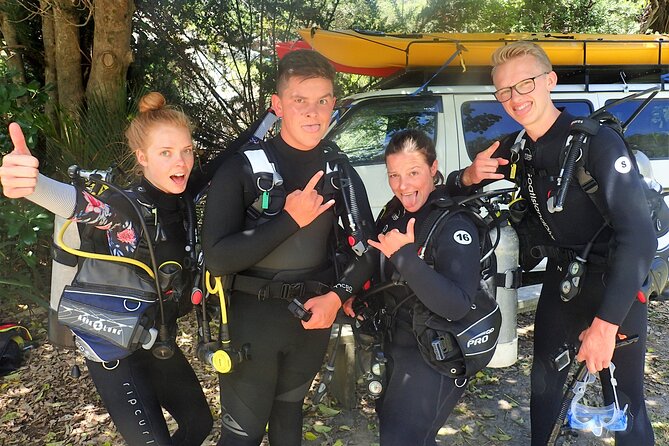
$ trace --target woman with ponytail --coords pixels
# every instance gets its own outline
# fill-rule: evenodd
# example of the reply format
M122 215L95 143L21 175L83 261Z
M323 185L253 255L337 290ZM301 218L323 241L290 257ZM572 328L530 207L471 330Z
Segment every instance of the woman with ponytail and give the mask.
M184 266L167 292L163 291L164 325L162 332L167 339L158 338L164 354L156 354L156 345L139 348L111 361L102 360L90 342L74 337L78 348L84 355L89 372L102 400L123 439L131 446L145 445L200 446L210 432L213 422L211 413L198 380L191 366L175 342L178 318L190 310L190 291L194 282L187 257L192 250L193 237L188 233L194 229L193 203L189 190L189 179L194 163L191 121L183 112L167 105L162 93L152 92L140 99L138 114L131 122L126 132L129 147L136 160L140 175L127 193L142 209L149 209L155 223L146 226L155 248L156 264L178 264ZM3 157L0 175L4 195L10 198L25 198L60 216L96 229L90 232L91 245L96 253L133 258L149 264L142 226L148 220L137 213L132 205L121 193L110 191L94 196L85 188L58 182L39 173L37 159L31 155L19 125L13 122L8 128L15 150ZM179 427L170 434L162 409L170 413ZM160 324L161 315L157 312L155 328Z

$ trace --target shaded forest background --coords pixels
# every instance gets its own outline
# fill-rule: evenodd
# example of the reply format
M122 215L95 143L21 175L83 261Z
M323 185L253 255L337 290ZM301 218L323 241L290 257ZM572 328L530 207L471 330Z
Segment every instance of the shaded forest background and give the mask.
M122 132L134 113L138 96L153 89L164 93L170 103L179 105L196 123L195 139L204 156L222 149L267 109L274 86L274 74L277 61L275 43L297 39L296 28L316 26L327 29L354 28L392 32L543 32L636 33L669 32L669 0L291 0L0 0L0 127L6 129L9 122L18 121L26 132L29 146L40 159L43 172L62 178L67 166L75 163L87 168L104 168L113 163L123 164L126 155ZM48 302L49 270L48 266L52 217L30 203L0 198L0 294L4 305L34 306ZM336 95L342 97L372 87L377 79L354 75L340 75ZM0 153L12 150L5 130L0 131Z

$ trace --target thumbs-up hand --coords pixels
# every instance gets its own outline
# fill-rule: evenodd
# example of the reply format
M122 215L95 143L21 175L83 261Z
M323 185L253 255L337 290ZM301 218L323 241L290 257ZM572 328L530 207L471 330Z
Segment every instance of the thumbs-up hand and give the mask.
M9 134L14 146L13 151L3 157L0 167L0 182L2 185L4 195L9 198L20 198L25 197L33 193L37 182L39 162L30 152L28 148L22 131L20 127L16 122L9 125Z
M499 180L504 178L503 174L497 172L498 167L509 164L509 160L493 156L500 144L499 141L496 141L484 151L478 153L471 165L464 170L461 176L461 183L465 186L470 186L474 184L478 184L484 180Z

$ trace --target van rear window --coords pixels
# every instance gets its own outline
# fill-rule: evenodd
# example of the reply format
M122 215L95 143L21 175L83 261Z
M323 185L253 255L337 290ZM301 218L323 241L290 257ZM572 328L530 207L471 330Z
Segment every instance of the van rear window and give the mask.
M461 117L463 125L465 142L468 155L471 160L475 159L476 154L490 146L494 141L501 140L510 134L520 130L521 126L508 116L504 110L502 104L496 101L469 101L463 103L461 107ZM592 104L588 101L575 101L553 101L557 108L565 108L574 116L586 116L592 113Z
M669 158L669 99L661 98L662 99L654 98L629 125L625 133L628 140L633 148L639 149L643 152L651 159L665 159ZM624 123L639 106L643 100L633 100L628 102L613 106L609 111ZM607 104L614 101L610 99Z
M333 141L347 154L353 165L363 165L383 163L385 147L392 136L398 131L410 128L417 128L423 130L435 141L437 136L437 117L441 109L441 102L439 97L428 97L410 98L404 97L400 100L394 98L375 100L371 103L363 102L355 105L343 115L337 126L328 134L327 138Z

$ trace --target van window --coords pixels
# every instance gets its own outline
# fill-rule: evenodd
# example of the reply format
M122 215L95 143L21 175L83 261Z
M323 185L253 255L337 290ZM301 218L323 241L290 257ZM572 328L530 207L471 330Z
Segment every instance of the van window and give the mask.
M630 124L625 133L627 139L633 147L638 148L643 152L651 159L665 159L669 158L669 99L661 98L663 99L654 98ZM634 100L613 106L609 111L623 122L631 116L643 100ZM615 100L608 100L608 104Z
M343 115L336 128L328 135L328 139L333 141L347 154L353 165L384 163L384 149L390 139L397 131L409 128L417 128L423 130L435 141L437 136L437 117L441 109L441 102L439 97L430 97L410 98L404 97L400 99L392 98L370 101L366 101L355 105Z
M465 142L468 155L471 160L481 151L489 147L494 141L502 139L512 133L520 130L521 126L510 117L504 110L502 104L496 101L469 101L463 103L461 107L461 117L463 125ZM557 108L564 108L576 116L586 116L592 113L592 104L588 101L553 101Z

